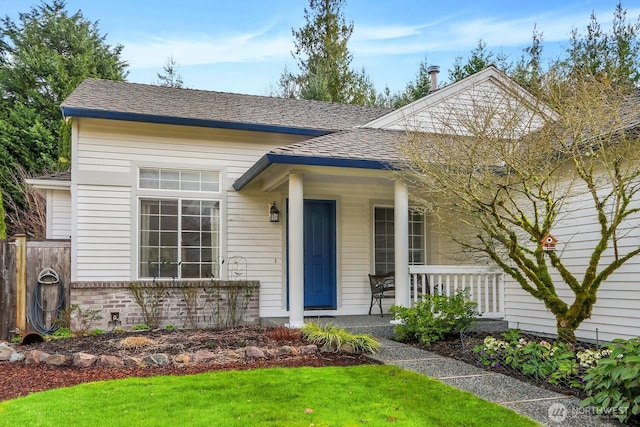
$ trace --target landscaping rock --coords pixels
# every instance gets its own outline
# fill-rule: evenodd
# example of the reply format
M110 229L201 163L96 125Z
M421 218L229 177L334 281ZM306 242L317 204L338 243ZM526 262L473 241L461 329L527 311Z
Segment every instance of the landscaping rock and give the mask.
M73 354L73 366L80 368L85 368L90 366L96 362L97 356L88 353L81 352Z
M130 367L142 367L145 365L142 359L136 357L130 356L126 356L122 358L125 365L125 366Z
M285 345L280 347L275 351L275 356L280 356L278 357L293 355L297 354L297 350L293 347Z
M191 363L191 359L190 355L185 353L178 354L180 355L175 356L174 361L177 363L186 365Z
M241 358L243 356L236 351L230 350L226 352L226 357L231 360L237 360Z
M342 344L339 350L342 352L349 354L354 354L355 352L353 345L346 343L344 344Z
M25 354L17 352L14 352L10 357L9 361L12 362L19 362L23 361L26 357Z
M0 346L0 361L8 361L15 352L16 351L12 348L7 346Z
M251 346L245 348L245 357L250 358L261 358L265 357L265 355L264 351L257 347Z
M39 350L32 350L26 354L25 361L26 364L38 364L46 361L50 354L44 352Z
M206 362L216 358L216 354L212 352L207 350L202 349L196 351L193 356L193 362L196 363Z
M63 355L59 354L54 354L46 358L46 364L49 365L58 366L62 365L66 362L67 358Z
M143 358L143 362L151 366L167 366L169 363L169 358L167 354L162 354L158 353L160 354L154 354L148 355Z
M104 367L123 367L125 366L124 362L120 357L109 355L101 355L98 359L96 363L97 366Z
M303 354L315 354L318 350L318 349L317 345L313 344L309 344L311 345L307 345L301 348L300 353Z

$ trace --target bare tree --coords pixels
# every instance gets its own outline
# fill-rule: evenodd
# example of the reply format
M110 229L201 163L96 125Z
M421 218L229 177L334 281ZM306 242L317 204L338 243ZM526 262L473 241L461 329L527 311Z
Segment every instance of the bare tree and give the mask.
M461 249L494 263L510 276L529 294L542 302L555 318L559 337L575 341L575 331L583 320L590 318L600 287L611 274L640 252L639 240L631 235L639 213L640 168L638 95L603 78L586 77L560 80L549 74L541 84L540 97L535 98L505 79L504 91L487 90L486 86L470 87L469 96L445 103L438 115L439 133L426 133L419 125L410 130L408 141L400 147L409 161L404 176L416 201L431 210ZM565 233L563 251L545 250L542 239L557 229ZM580 238L584 228L566 226L579 210L582 221L594 225L591 246ZM586 265L578 266L562 256L579 243Z
M21 194L25 203L19 203L10 196L10 192L3 192L4 203L7 207L5 220L8 235L14 235L22 232L31 238L44 239L46 236L46 201L43 196L36 191L32 186L25 182L30 177L22 167L18 167L9 174L9 185L13 187L14 193Z

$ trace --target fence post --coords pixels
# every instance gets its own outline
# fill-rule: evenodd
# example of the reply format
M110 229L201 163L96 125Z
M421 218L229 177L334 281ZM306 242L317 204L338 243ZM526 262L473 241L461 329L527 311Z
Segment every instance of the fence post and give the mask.
M27 252L26 247L27 243L25 234L15 234L16 256L15 264L16 272L16 328L20 330L20 334L25 335L27 327L27 271L27 261L26 256Z

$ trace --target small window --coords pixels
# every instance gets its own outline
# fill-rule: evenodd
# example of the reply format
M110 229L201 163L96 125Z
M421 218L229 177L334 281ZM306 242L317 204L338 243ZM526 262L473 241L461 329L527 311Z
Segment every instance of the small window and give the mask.
M200 192L220 192L220 172L196 171L173 170L167 169L140 169L139 184L139 188L144 189L169 190L191 191Z

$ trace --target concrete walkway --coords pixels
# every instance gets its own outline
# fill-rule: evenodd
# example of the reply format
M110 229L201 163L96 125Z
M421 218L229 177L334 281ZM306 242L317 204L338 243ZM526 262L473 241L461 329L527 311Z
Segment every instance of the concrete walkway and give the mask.
M580 399L550 391L502 374L487 371L479 367L391 340L395 336L390 314L383 316L369 316L309 317L304 320L323 323L331 323L355 333L367 333L377 338L381 345L381 351L372 358L382 363L395 366L434 378L459 389L470 392L483 399L502 405L530 418L545 426L558 427L621 426L613 417L597 416L591 408L583 408L579 407ZM500 333L508 327L503 321L478 321L475 326L476 330ZM263 324L285 324L288 319L282 318L263 319Z
M588 408L579 408L580 400L574 397L562 395L498 373L493 373L469 364L384 338L379 338L382 350L372 358L385 364L392 365L437 379L456 388L470 392L483 399L502 405L530 418L545 426L585 427L590 426L620 426L615 419L597 416Z

